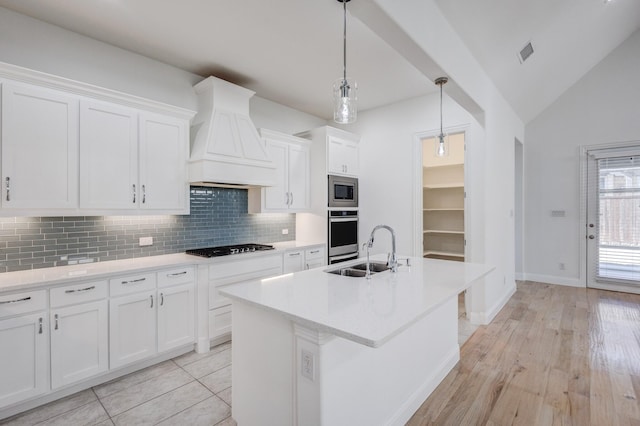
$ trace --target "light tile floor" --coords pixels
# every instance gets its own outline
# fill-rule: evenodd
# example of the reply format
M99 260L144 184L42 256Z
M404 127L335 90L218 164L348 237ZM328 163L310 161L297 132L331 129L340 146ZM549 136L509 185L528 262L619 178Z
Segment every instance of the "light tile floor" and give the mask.
M232 426L237 424L231 417L231 342L214 347L206 354L189 353L80 392L31 410L0 422L2 426L51 425L71 426L82 425L183 425Z
M231 342L214 347L206 354L189 353L80 392L31 410L0 422L2 426L60 425L65 426L94 425L103 426L124 425L178 425L235 426L236 422L231 417ZM459 345L465 343L477 328L466 317L463 292L458 297Z

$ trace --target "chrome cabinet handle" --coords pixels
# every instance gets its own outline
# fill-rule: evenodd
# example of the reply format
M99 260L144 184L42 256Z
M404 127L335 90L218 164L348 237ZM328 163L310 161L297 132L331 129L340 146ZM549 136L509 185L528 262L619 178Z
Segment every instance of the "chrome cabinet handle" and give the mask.
M291 195L290 205L293 205L294 195L292 192L290 193Z
M4 301L0 301L0 304L9 304L22 302L30 300L32 298L29 296L24 298L19 299Z
M153 295L150 295L150 299L151 305L150 303L150 308L153 308L154 304L153 297Z
M289 192L286 192L285 194L286 198L285 203L287 205L289 205L289 198L290 200Z
M55 323L54 328L56 330L60 329L59 328L58 320L59 316L60 315L56 314L55 313L54 318Z
M305 266L305 269L308 270L310 269L308 262Z
M168 278L172 278L180 276L187 274L187 271L183 271L181 272L168 274L166 275Z
M146 185L143 184L142 187L142 194L143 198L142 199L142 203L145 204L146 202Z
M319 253L320 250L313 250L308 253L313 254Z
M132 186L133 199L132 201L135 205L136 201L136 186L134 183Z
M42 334L43 332L43 318L39 318L39 329L38 334Z
M72 293L88 291L92 290L96 288L95 286L91 286L86 288L80 289L76 289L66 290L65 293L68 294Z
M124 285L132 283L137 283L142 282L146 280L146 278L140 278L138 279L126 281L122 281L121 284Z
M160 293L161 300L160 305L161 306L163 306L164 302L164 297L163 293Z
M10 201L10 177L6 177L5 181L6 183L6 201Z

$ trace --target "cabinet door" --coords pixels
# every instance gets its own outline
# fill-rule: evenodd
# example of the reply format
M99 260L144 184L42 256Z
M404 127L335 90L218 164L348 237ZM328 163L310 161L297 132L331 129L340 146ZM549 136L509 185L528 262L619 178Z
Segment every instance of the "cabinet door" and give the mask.
M276 185L264 188L265 204L265 208L271 210L279 210L288 209L289 198L288 178L289 174L288 167L288 144L271 140L267 140L266 145L268 152L276 167Z
M289 148L288 162L289 178L290 205L289 206L291 210L301 211L309 208L309 170L310 166L309 157L309 148L295 145L291 145Z
M42 394L48 391L48 333L44 313L44 312L0 321L0 378L0 408L22 400Z
M283 273L290 273L304 270L304 253L301 249L297 251L289 251L284 254L284 258Z
M80 208L117 209L128 209L137 208L138 200L138 149L137 115L135 111L113 105L83 101L80 106Z
M346 175L351 176L357 176L359 172L359 158L359 146L357 142L350 141L332 136L328 136L328 169L330 174Z
M25 208L53 209L77 207L78 163L78 100L61 93L45 89L5 84L2 93L2 203L4 208L16 209Z
M156 353L156 302L155 291L138 293L127 296L111 299L109 311L110 334L110 368L116 368L151 356Z
M108 303L105 299L101 301L62 308L51 311L51 380L53 389L108 371Z
M158 352L160 352L181 346L187 344L194 343L195 339L195 326L194 322L195 300L194 284L186 284L182 285L160 289L158 292Z
M139 181L141 188L140 203L141 209L154 210L160 210L177 213L188 213L189 206L188 201L189 188L187 170L188 135L185 121L163 116L150 114L140 114L140 176Z

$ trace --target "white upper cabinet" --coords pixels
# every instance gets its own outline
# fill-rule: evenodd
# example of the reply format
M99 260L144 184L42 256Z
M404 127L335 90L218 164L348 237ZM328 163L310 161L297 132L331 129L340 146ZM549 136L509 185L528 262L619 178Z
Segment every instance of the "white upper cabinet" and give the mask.
M137 207L138 177L138 116L135 110L111 104L82 101L80 107L80 209L129 209Z
M352 176L357 176L359 173L359 147L358 142L330 135L327 136L328 162L328 170L329 174Z
M265 142L267 150L276 167L277 178L274 186L259 188L250 188L249 193L249 213L268 212L297 212L309 210L310 141L293 136L269 130L261 129L260 132Z
M73 208L77 207L78 197L78 99L60 92L33 86L5 83L2 87L2 205L4 209L31 209L45 208L53 210Z
M187 171L188 143L188 130L186 121L156 114L144 113L140 115L140 158L139 179L140 191L139 200L141 209L179 213L188 213L189 203L189 187Z
M0 216L63 216L125 214L189 214L189 199L187 162L189 146L189 124L194 112L137 97L0 63L0 86L1 90L0 125L1 183Z

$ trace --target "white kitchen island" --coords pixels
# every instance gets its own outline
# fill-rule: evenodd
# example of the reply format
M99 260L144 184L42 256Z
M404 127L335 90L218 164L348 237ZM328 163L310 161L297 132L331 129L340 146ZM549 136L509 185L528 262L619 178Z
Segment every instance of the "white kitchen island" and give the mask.
M387 271L376 274L369 279L326 274L325 270L360 262L352 262L224 287L220 292L233 300L232 356L233 416L240 426L267 425L332 425L403 425L459 360L457 295L494 269L486 265L417 258L410 258L410 267L403 259L397 273Z

